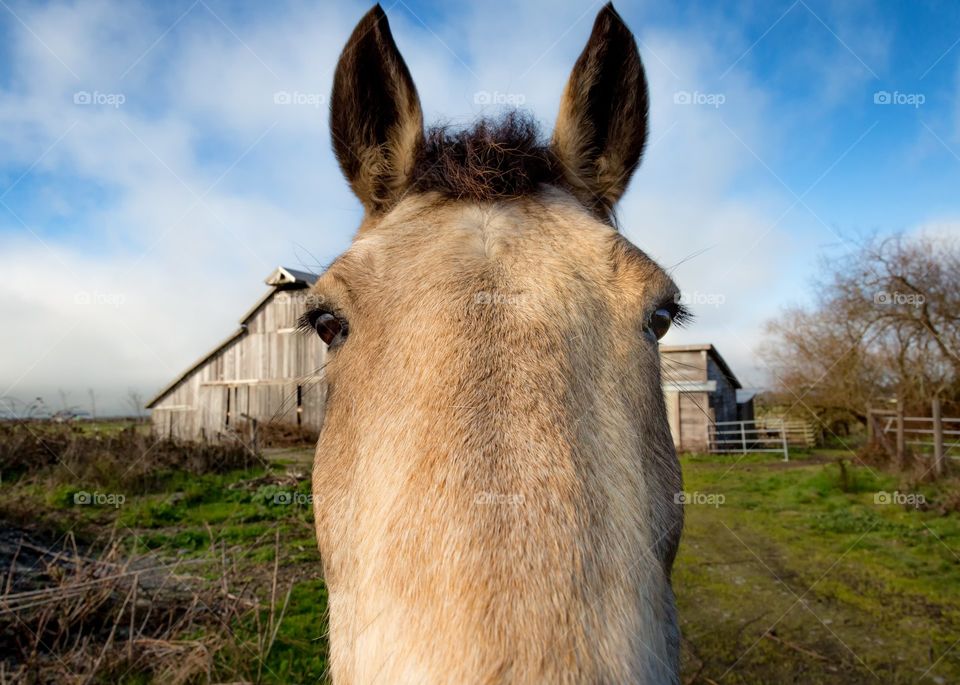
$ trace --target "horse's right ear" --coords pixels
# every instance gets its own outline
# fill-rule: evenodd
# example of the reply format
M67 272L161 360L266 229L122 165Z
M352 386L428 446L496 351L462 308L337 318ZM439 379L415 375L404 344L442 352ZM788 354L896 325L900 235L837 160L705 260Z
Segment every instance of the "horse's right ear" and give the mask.
M330 124L333 146L341 168L355 193L369 212L385 211L402 195L410 183L415 162L423 143L423 116L417 92L409 71L393 39L385 13L378 3L358 23L340 56L335 74L331 101Z
M648 98L645 74L634 37L612 5L608 3L598 14L587 44L574 66L563 95L552 142L553 148L569 185L585 204L606 215L624 192L641 156L648 130Z

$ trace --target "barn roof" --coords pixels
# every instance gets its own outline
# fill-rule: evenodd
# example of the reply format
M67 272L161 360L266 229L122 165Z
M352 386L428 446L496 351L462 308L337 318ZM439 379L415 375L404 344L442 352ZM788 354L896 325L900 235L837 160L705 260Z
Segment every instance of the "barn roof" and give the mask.
M247 333L247 322L279 289L302 288L309 287L317 280L318 275L287 267L280 266L265 279L265 283L271 287L241 318L239 328L201 357L161 390L146 404L146 408L151 409L193 372L230 344Z
M691 344L689 345L660 345L660 349L661 353L706 351L713 359L722 372L736 389L741 389L742 385L733 373L729 366L712 344Z
M298 285L309 286L314 284L318 277L316 274L287 267L280 266L265 279L265 283L272 286L289 285Z

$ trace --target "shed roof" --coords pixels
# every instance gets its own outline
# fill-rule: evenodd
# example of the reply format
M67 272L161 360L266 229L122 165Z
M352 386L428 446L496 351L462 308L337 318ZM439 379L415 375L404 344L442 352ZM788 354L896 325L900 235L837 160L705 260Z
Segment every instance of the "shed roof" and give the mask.
M733 373L729 366L723 358L712 344L691 344L687 345L660 345L660 349L661 353L706 351L713 359L722 372L736 389L741 389L742 385Z

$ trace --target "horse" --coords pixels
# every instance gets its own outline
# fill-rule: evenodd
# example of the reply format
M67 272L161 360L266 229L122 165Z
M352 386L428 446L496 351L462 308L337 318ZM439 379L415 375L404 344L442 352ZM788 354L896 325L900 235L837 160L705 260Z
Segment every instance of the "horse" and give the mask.
M683 524L681 475L663 399L658 339L686 317L675 283L660 266L619 232L613 210L639 163L648 133L648 88L635 38L611 4L601 10L566 85L552 136L547 141L530 115L515 111L462 128L425 127L417 90L379 4L361 18L338 59L330 103L331 142L342 172L364 209L351 246L318 277L301 323L326 344L327 406L311 472L315 526L328 591L329 669L334 683L679 683L680 630L670 576Z

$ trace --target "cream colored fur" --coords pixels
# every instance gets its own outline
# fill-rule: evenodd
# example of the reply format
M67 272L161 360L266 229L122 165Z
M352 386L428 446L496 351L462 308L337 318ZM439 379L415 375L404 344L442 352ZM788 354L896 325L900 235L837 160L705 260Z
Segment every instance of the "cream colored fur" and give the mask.
M351 248L318 280L313 294L350 320L350 337L330 354L328 405L313 472L316 526L329 591L331 670L335 683L677 683L679 636L669 573L682 525L682 509L673 496L682 488L661 391L657 343L643 327L646 315L677 290L663 270L566 192L546 188L537 196L486 204L448 201L429 193L407 197L386 214L368 217Z

